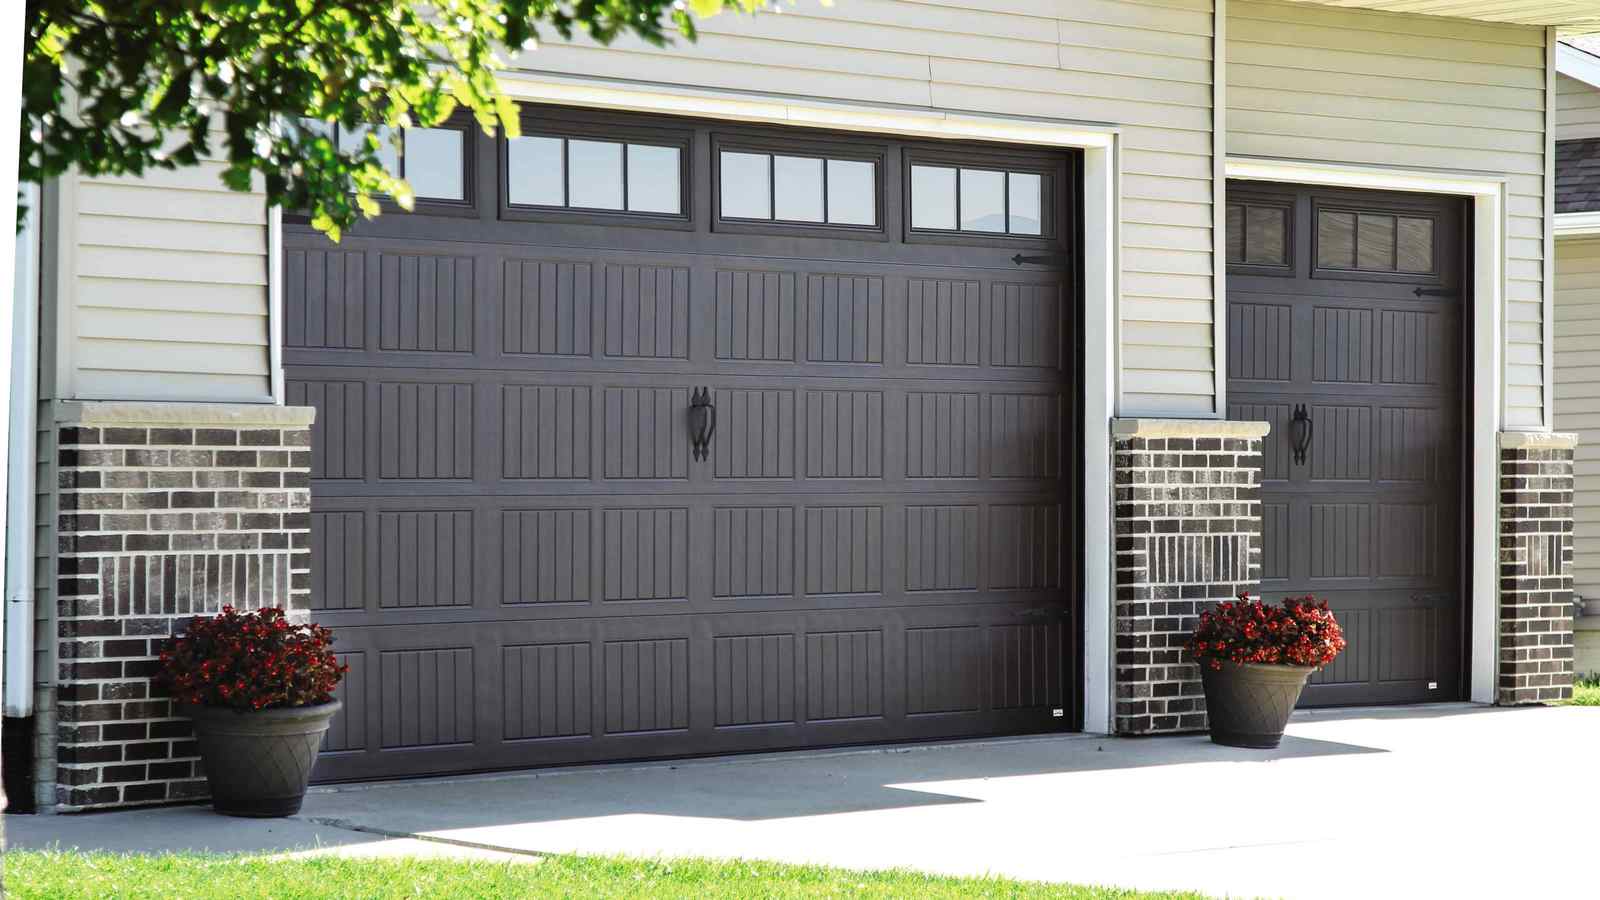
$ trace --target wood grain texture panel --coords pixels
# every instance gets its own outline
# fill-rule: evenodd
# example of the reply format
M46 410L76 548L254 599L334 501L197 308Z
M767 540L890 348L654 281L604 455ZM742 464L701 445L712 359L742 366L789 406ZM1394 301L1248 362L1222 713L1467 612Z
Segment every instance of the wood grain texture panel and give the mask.
M1289 381L1292 377L1291 361L1292 345L1292 310L1287 305L1235 302L1228 305L1228 373L1233 378L1264 381Z
M663 509L607 509L602 514L604 545L603 551L604 587L603 598L608 601L645 600L682 600L688 597L688 510L681 508Z
M591 734L593 726L592 712L594 697L590 644L586 643L543 643L507 646L502 649L502 695L504 739L511 740L572 737Z
M1062 626L1058 623L992 625L987 629L988 641L990 709L1057 708L1062 707L1064 687L1063 674Z
M1454 356L1445 338L1445 332L1439 313L1397 310L1383 310L1381 314L1381 361L1380 381L1384 384L1399 385L1442 385L1447 378L1446 374Z
M907 360L912 365L955 365L976 366L981 364L982 332L981 284L976 281L914 278L909 280L907 309L908 329Z
M604 645L605 733L616 734L686 729L689 724L689 671L687 639L670 638L653 640L610 641Z
M688 268L656 266L609 265L604 268L605 335L605 355L609 357L687 359L689 355L689 272Z
M1408 407L1383 407L1378 410L1377 458L1378 476L1381 480L1396 482L1434 483L1448 468L1444 454L1455 452L1458 448L1445 446L1444 416L1437 409Z
M1314 578L1364 577L1373 574L1373 533L1372 510L1367 504L1315 503L1309 505L1309 574Z
M1310 679L1311 684L1367 683L1372 679L1374 611L1366 609L1342 609L1335 611L1335 616L1341 627L1347 642L1347 648L1328 666L1313 673Z
M1060 476L1062 468L1062 437L1063 431L1061 397L1056 394L1017 394L995 393L989 397L988 459L991 476L999 478L1019 478L1052 479Z
M1377 641L1376 665L1378 681L1420 681L1428 678L1438 671L1437 665L1440 617L1438 609L1420 607L1416 608L1386 609L1376 611L1378 620L1375 637Z
M473 420L473 386L468 384L403 383L385 382L378 386L379 403L380 477L386 479L467 479L473 476L472 461L475 432Z
M313 510L311 514L312 587L311 608L315 610L362 609L366 602L366 548L365 513L359 512Z
M687 477L690 445L686 411L689 404L689 391L684 388L609 387L604 389L604 412L602 439L605 477L609 479L681 479Z
M1261 579L1266 580L1288 579L1291 573L1291 548L1295 545L1296 531L1293 526L1289 503L1263 503L1261 507L1262 515L1262 528Z
M317 410L312 426L312 454L311 477L315 479L363 479L366 472L366 386L358 381L291 380L286 382L286 404L293 406L312 406Z
M1313 310L1312 333L1312 367L1313 381L1321 383L1352 383L1369 384L1373 382L1374 356L1373 315L1371 310L1347 308L1318 307ZM1388 365L1388 356L1384 353L1383 358Z
M981 397L978 393L913 392L907 393L906 448L906 475L910 478L975 478L980 476L980 453L982 444Z
M807 301L806 360L815 362L883 363L884 287L882 278L873 276L812 275L806 279Z
M804 438L806 449L806 477L811 478L881 478L883 474L884 421L883 412L883 394L878 391L829 391L811 390L805 396Z
M588 386L552 386L506 385L501 387L502 417L501 429L503 474L507 479L587 479L591 477L592 439L592 392Z
M812 507L805 510L804 588L807 595L875 593L882 591L883 551L883 512L880 506L855 506L851 507Z
M717 389L712 393L718 420L713 442L712 460L714 476L719 479L762 478L793 478L795 474L795 395L793 390Z
M368 709L366 652L335 652L337 663L350 668L333 692L335 700L342 702L343 706L330 722L319 748L319 752L340 752L365 750L367 746L367 719Z
M470 647L380 652L381 746L386 749L471 743L475 738L473 652Z
M576 262L511 259L503 263L502 348L507 354L587 356L593 352L594 275L591 264Z
M907 714L914 715L965 712L979 709L983 699L985 680L985 658L982 628L971 626L911 628L906 630Z
M974 590L979 586L980 510L976 505L941 505L937 506L911 506L906 509L905 554L906 589L910 591L947 591Z
M1232 421L1260 421L1269 423L1271 428L1262 442L1262 481L1283 481L1288 479L1291 471L1292 447L1289 428L1293 417L1289 404L1273 403L1230 403L1228 407L1228 419Z
M812 632L806 635L806 717L810 721L880 717L884 711L884 656L882 631L877 630Z
M1062 340L1061 289L1055 285L995 283L991 285L988 330L990 351L989 366L1055 368L1060 365Z
M378 534L379 605L386 608L401 607L471 606L474 595L474 539L472 513L464 510L380 511L376 514Z
M1062 510L1058 504L994 504L989 509L990 520L988 548L989 586L994 589L1052 589L1061 587L1062 571Z
M713 583L713 595L720 598L791 595L794 591L795 551L794 507L776 507L720 507L714 510Z
M1309 455L1310 479L1320 481L1369 481L1373 474L1373 453L1375 441L1372 408L1368 406L1318 405L1310 406L1310 414L1315 422Z
M797 324L797 277L791 272L745 271L720 270L716 274L716 359L779 362L792 362L795 358L795 335Z
M780 634L745 636L718 636L713 638L713 668L715 680L715 723L718 727L751 725L792 724L797 720L795 677L796 666L794 634Z
M363 252L326 249L291 249L284 253L283 309L284 310L284 347L314 349L363 349L365 345L366 301L366 256Z
M378 313L380 322L380 349L394 351L472 352L473 347L474 274L472 258L466 257L381 253L379 257Z
M1439 535L1438 508L1432 503L1379 503L1376 509L1379 548L1377 574L1386 577L1431 577L1437 573L1439 556Z
M510 604L539 603L587 603L593 599L592 512L587 509L545 509L541 510L507 510L501 514L503 603Z

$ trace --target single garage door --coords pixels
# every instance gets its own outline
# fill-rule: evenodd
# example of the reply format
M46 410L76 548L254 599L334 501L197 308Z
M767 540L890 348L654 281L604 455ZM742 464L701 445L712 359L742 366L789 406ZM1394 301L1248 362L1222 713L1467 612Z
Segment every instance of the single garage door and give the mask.
M1313 594L1330 602L1350 644L1334 664L1312 677L1303 705L1391 703L1460 698L1464 595L1463 559L1464 385L1461 200L1232 183L1228 185L1228 416L1272 423L1264 444L1262 588L1268 598Z
M313 482L314 607L351 669L316 777L348 779L708 753L1066 729L1076 725L1078 443L1077 162L1073 155L527 107L521 139L496 141L465 125L407 131L398 164L420 194L416 215L388 214L331 244L300 223L286 227L284 261L289 403L316 406Z

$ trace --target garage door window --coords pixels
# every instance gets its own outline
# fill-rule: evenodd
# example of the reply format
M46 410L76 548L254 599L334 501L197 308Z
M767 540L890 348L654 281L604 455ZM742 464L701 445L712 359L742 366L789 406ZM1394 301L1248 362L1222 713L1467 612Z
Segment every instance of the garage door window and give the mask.
M911 221L914 230L960 232L976 234L1036 236L1043 235L1044 176L1035 173L949 166L915 165L911 166Z
M385 170L407 180L418 200L462 202L466 200L466 184L465 131L457 128L409 127L402 130L399 141L394 140L393 129L386 126L361 126L351 127L319 122L307 122L306 127L333 140L343 152L358 150L371 132L379 142L378 157Z
M573 137L525 136L508 141L507 172L509 202L513 205L668 215L682 215L682 151L680 147Z
M720 215L723 220L875 227L877 223L878 170L874 161L722 149L719 155L720 187Z

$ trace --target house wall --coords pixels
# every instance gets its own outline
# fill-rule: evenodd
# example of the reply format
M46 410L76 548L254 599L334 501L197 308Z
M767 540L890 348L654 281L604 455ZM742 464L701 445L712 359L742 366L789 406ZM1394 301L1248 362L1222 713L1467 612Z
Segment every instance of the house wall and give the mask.
M608 48L589 41L545 44L517 61L530 71L894 104L1120 124L1122 131L1121 413L1208 416L1214 413L1212 246L1212 0L977 0L852 0L829 7L807 0L774 15L722 15L703 21L700 42L657 48L636 40L619 40Z
M1508 175L1507 214L1504 427L1537 428L1544 424L1543 283L1544 262L1546 37L1542 28L1240 0L1229 0L1227 11L1227 152L1237 155Z
M1556 140L1572 140L1588 138L1600 138L1600 89L1565 75L1557 75Z
M1576 432L1585 437L1574 453L1574 589L1580 596L1600 598L1600 442L1593 437L1600 434L1600 237L1560 239L1556 252L1555 313L1558 323L1555 347L1555 427L1561 431Z
M62 179L57 238L64 246L54 296L59 308L59 335L53 354L59 398L90 399L263 402L271 400L268 281L268 222L263 192L233 193L218 180L224 164L211 158L192 168L134 176L89 178L73 175Z

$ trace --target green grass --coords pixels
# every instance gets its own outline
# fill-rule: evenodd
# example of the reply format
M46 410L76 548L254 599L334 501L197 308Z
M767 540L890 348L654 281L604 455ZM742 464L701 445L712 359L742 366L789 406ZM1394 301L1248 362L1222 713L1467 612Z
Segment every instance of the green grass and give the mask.
M1126 890L1034 883L995 878L949 878L904 871L857 872L823 867L745 861L665 860L556 856L529 863L415 858L355 859L324 857L285 860L259 856L177 855L141 856L61 851L9 851L3 856L4 888L11 898L183 898L469 898L534 897L795 898L832 897L875 898L1108 898L1200 898L1192 893L1145 893Z
M1593 706L1600 707L1600 674L1577 678L1574 687L1573 697L1565 705L1586 706Z

